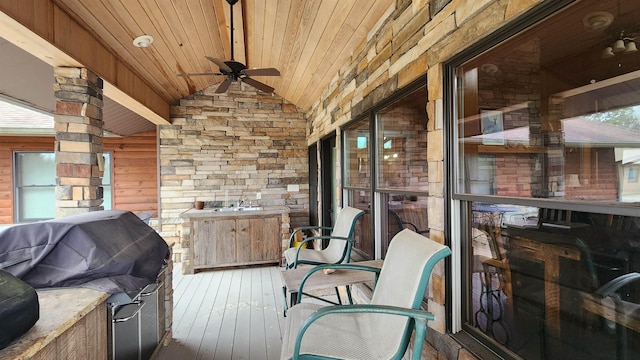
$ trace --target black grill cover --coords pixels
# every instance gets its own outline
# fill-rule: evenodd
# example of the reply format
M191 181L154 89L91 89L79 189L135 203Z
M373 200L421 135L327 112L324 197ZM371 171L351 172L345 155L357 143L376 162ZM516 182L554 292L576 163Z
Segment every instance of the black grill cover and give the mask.
M157 233L135 214L127 211L98 211L47 221L13 226L0 232L0 269L7 271L35 288L81 286L112 293L137 290L156 280L158 273L169 257L168 245Z
M36 291L32 287L8 273L0 270L0 349L4 348L12 341L28 331L39 319L39 304Z

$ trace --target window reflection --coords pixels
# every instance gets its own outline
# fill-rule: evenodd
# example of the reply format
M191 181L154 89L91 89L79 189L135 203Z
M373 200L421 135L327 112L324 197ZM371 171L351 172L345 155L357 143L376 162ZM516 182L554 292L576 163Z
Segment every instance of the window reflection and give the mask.
M389 243L395 234L405 227L428 235L427 208L427 197L429 186L427 152L427 116L426 112L427 90L424 85L416 86L413 90L409 90L393 102L371 112L369 117L354 122L343 129L344 147L344 185L345 203L366 211L356 227L357 236L354 253L363 259L384 258ZM382 234L376 238L374 234ZM381 252L376 254L377 248Z
M529 127L516 127L497 133L475 135L462 139L466 176L460 186L462 191L475 194L489 194L505 196L559 198L570 200L593 200L611 202L636 202L640 200L640 185L637 180L637 172L640 167L640 131L632 127L625 127L610 121L599 120L597 116L565 118L556 122L557 132L542 134L538 140ZM494 139L499 136L507 145L505 150L501 144L498 148L486 145L487 137ZM535 146L536 142L547 146ZM611 119L607 115L601 119Z
M409 229L421 234L428 236L429 230L427 212L427 196L396 194L384 194L387 206L386 212L386 216L382 216L383 220L383 248L383 254L385 254L390 242L397 233L404 229Z
M371 176L370 159L369 122L367 118L356 123L344 130L345 168L345 187L370 188Z
M354 250L351 257L355 260L369 260L374 259L375 244L374 243L372 233L371 204L370 191L360 190L346 190L348 204L353 207L364 210L364 215L358 219L354 232L354 238L355 242L353 245Z
M503 204L490 204L473 202L471 214L472 219L470 260L471 278L469 293L471 298L470 319L473 326L525 358L557 358L552 351L562 350L556 354L565 354L573 348L597 352L593 358L613 358L612 354L621 353L640 355L640 218L627 216L528 207ZM594 349L589 344L599 344Z
M376 136L377 140L376 158L377 164L377 188L382 189L387 189L428 192L427 138L426 121L426 90L422 88L417 91L404 97L399 101L381 110L376 114L377 122Z
M496 348L504 347L527 359L550 358L640 358L640 220L637 209L640 198L640 99L636 90L640 87L640 54L633 51L601 54L619 38L621 30L637 32L640 22L640 2L629 0L610 2L583 0L570 6L456 67L456 151L454 198L470 210L464 227L467 231L469 287L465 328ZM588 18L597 13L609 13L610 22L597 29L589 28Z

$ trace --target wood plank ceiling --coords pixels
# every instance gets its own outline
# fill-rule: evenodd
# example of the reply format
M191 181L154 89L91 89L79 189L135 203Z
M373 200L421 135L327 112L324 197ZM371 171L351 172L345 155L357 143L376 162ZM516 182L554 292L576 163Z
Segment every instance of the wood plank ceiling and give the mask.
M234 5L234 59L252 68L276 67L282 74L278 77L255 76L255 79L275 88L275 93L307 111L318 98L322 91L350 57L354 49L365 40L368 33L396 1L389 0L241 0ZM217 66L204 57L208 56L228 61L231 56L229 25L229 5L226 0L54 0L54 2L90 31L134 70L168 102L174 104L181 98L224 80L223 76L199 76L179 77L179 73L219 72ZM132 40L143 33L154 37L153 45L146 48L134 47Z

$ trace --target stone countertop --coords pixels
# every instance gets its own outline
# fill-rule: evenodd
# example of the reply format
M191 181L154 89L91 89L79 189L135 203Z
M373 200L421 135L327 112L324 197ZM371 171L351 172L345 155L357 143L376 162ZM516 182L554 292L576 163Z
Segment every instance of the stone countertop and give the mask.
M26 333L14 341L7 347L0 351L0 359L29 359L53 341L83 317L108 298L109 294L94 290L83 288L57 288L53 289L41 289L37 290L40 309L40 317L34 326Z
M265 206L260 210L247 210L225 211L221 211L217 208L205 208L200 210L196 209L191 209L184 212L179 216L182 218L233 218L253 216L260 216L278 214L289 213L290 209L285 206Z

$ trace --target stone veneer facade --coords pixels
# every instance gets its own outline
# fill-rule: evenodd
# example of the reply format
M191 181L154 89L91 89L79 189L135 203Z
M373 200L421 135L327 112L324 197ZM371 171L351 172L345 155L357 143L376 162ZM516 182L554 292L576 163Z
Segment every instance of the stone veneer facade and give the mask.
M275 95L265 94L246 84L233 83L227 92L220 94L215 93L215 85L181 100L179 105L171 108L171 125L159 126L160 155L161 233L166 240L173 243L174 260L181 261L182 246L189 249L189 244L183 243L180 213L192 208L195 200L203 201L210 206L235 204L238 199L264 206L283 205L290 207L290 223L283 223L283 235L289 234L289 226L308 225L309 204L308 155L305 134L304 113L294 105ZM257 200L257 193L261 193L261 199Z
M96 74L85 68L69 68L59 67L54 69L55 83L54 87L56 102L54 121L55 138L56 182L56 218L93 211L102 210L103 194L102 181L103 169L99 167L98 162L103 146L102 93L103 81Z
M353 49L351 60L344 65L307 114L307 140L309 144L318 142L329 133L337 132L337 143L341 142L341 131L340 127L364 114L373 106L422 76L426 76L428 96L427 111L428 120L427 127L428 132L425 150L427 154L429 199L428 204L428 220L431 238L441 243L445 242L444 195L444 147L445 141L443 128L444 112L443 63L478 40L483 38L542 1L539 0L505 1L497 0L415 0L394 2L386 14L368 34L366 40L357 48ZM429 300L428 309L436 315L436 321L429 322L429 327L438 331L428 331L427 338L430 346L424 346L423 358L469 359L474 357L471 353L445 334L447 315L445 305L445 261L435 267L428 289ZM336 174L341 174L341 170L336 168ZM458 256L454 248L454 257Z

